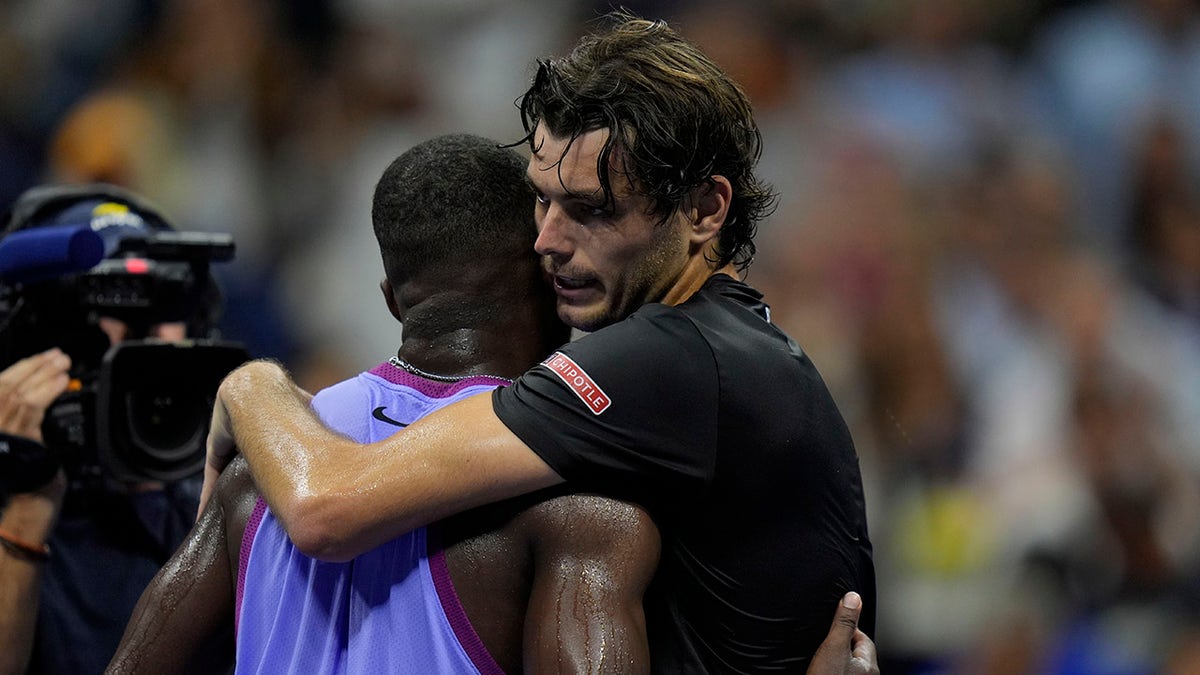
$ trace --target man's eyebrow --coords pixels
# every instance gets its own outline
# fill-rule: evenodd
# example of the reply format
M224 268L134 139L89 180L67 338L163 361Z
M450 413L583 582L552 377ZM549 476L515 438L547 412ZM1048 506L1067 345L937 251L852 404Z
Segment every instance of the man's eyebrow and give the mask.
M566 195L568 199L586 203L590 205L598 205L604 201L603 191L601 187L597 187L596 189L590 192L583 192L566 190Z
M560 179L557 182L563 193L566 199L586 203L590 205L598 205L604 202L604 197L603 188L598 185L592 191L588 192L573 190L566 187ZM529 173L530 172L526 172L523 177L528 187L537 194L543 191L533 181ZM540 171L550 171L556 167L552 166L541 169L536 169Z

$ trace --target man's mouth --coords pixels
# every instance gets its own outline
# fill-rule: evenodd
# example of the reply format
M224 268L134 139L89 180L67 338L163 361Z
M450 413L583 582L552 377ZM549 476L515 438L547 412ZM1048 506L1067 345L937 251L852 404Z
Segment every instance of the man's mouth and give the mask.
M553 275L553 281L556 288L564 290L573 290L583 288L593 283L590 279L558 275Z
M593 276L576 276L560 274L552 274L551 278L554 289L560 301L572 304L587 302L593 300L600 287L598 282Z

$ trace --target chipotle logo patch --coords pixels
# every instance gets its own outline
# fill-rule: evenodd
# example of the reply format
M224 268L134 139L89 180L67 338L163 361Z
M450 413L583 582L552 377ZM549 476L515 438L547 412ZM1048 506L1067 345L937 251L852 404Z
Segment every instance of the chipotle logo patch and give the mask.
M542 362L555 374L583 401L594 414L598 415L602 413L611 405L611 401L588 374L569 357L561 352L556 352Z

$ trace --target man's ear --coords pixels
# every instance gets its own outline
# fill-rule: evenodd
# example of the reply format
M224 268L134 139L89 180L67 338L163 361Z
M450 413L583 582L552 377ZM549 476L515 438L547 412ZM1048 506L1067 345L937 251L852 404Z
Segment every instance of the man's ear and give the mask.
M690 197L690 238L693 244L702 245L716 239L725 222L732 196L732 186L724 176L714 175L711 180L694 188Z
M393 288L389 280L385 278L380 282L380 289L384 296L389 311L397 321L403 322L403 314L396 302Z

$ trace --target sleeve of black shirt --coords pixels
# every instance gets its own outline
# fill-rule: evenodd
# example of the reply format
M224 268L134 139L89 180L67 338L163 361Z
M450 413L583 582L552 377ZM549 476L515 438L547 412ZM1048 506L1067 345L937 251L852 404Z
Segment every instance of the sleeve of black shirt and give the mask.
M711 350L688 319L667 306L650 305L622 321L573 342L521 377L513 386L497 390L493 395L493 408L500 419L564 479L579 489L638 502L653 509L657 504L677 509L701 496L713 477L716 460L719 380Z

